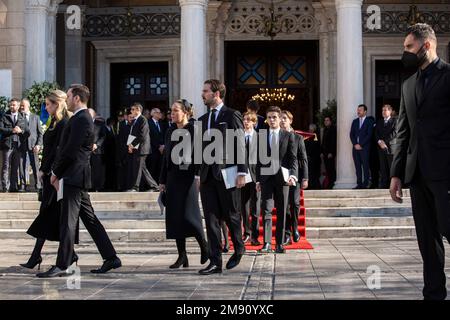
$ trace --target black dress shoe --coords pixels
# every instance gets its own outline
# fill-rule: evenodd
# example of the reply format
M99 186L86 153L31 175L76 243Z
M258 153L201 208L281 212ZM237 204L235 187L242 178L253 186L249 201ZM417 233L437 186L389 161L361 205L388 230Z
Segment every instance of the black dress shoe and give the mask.
M66 271L61 269L56 266L52 266L49 270L43 273L38 273L36 276L39 278L51 278L68 276L69 275Z
M250 235L245 235L243 238L243 242L244 244L250 241Z
M100 269L91 270L91 273L97 273L95 274L105 273L111 270L112 269L116 269L122 267L121 260L117 257L114 258L109 260L105 260L103 264Z
M229 260L226 265L226 269L230 270L231 269L235 268L240 263L241 259L245 252L245 251L242 253L234 253Z
M292 241L291 236L287 236L286 239L286 241L282 244L285 246L292 245Z
M272 251L272 247L270 243L265 243L261 249L257 251L260 253L271 253Z
M284 247L282 246L284 245L276 245L276 249L275 252L281 254L285 253L286 252Z
M293 239L295 243L299 242L300 238L300 235L298 231L295 231L293 237Z
M252 239L251 241L251 245L254 246L259 246L262 244L256 239Z
M227 244L223 247L222 252L224 253L228 253L229 251L229 244Z
M199 274L203 275L220 274L222 273L222 267L219 266L212 263L210 263L206 268L199 271Z

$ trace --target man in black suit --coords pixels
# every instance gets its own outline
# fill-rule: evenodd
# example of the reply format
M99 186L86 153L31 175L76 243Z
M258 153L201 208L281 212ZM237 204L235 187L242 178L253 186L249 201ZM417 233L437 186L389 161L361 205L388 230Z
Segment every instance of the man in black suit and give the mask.
M297 163L294 175L298 180L299 182L294 185L289 187L288 207L286 211L286 224L285 231L286 237L284 245L292 245L291 234L295 243L300 240L300 234L298 230L299 216L301 205L300 201L301 197L300 193L302 189L307 189L309 184L308 162L305 143L302 135L296 133L292 127L293 120L293 116L291 112L283 109L281 116L281 127L282 129L292 133L294 138L294 144L296 152Z
M26 191L27 187L27 182L29 182L29 176L28 167L31 165L36 190L41 188L41 183L37 175L39 167L39 151L41 150L43 142L43 132L39 116L30 112L30 101L27 99L22 99L20 107L20 111L24 116L26 120L29 131L21 135L21 161L19 171L21 184L20 191Z
M298 167L294 137L292 133L281 129L280 125L281 121L281 108L273 106L268 108L267 113L267 119L269 126L268 134L260 130L259 136L261 149L262 138L266 136L263 146L266 149L259 152L257 167L257 181L256 185L257 191L261 191L261 210L263 215L264 227L264 244L259 252L264 253L272 252L272 211L275 205L277 212L276 235L276 253L286 253L283 245L285 234L285 223L289 192L289 186L295 185L298 180L295 174ZM261 154L268 154L271 160L267 163L262 163ZM286 177L282 170L288 170Z
M333 125L331 117L324 117L324 126L322 142L321 149L321 158L323 159L329 181L328 188L331 189L333 188L336 180L336 163L337 141L337 131L336 126Z
M67 100L68 110L74 113L65 127L61 139L62 148L58 150L52 172L51 183L59 193L60 181L63 180L62 186L63 197L61 201L60 234L60 240L57 257L56 265L51 267L48 271L36 275L41 278L48 278L59 277L67 275L67 270L73 261L75 236L78 219L81 218L82 222L93 239L104 261L103 265L98 269L90 271L94 273L104 273L121 266L121 262L103 226L96 216L89 197L88 191L91 186L91 175L90 158L92 151L94 125L88 110L87 105L90 95L89 89L83 85L72 85L67 92Z
M116 177L114 174L116 171L116 138L114 130L115 126L114 118L108 118L106 121L106 134L103 146L104 146L104 150L105 172L106 172L105 179L104 189L109 192L113 191L117 191Z
M252 99L248 101L246 105L247 112L252 112L256 114L257 116L257 121L254 128L257 132L261 129L267 129L268 127L266 123L265 122L266 119L262 116L258 114L258 113L260 109L259 103L255 100Z
M153 108L151 111L151 118L148 120L150 132L151 150L151 154L147 160L149 160L147 166L150 170L151 175L156 178L155 179L159 184L159 177L161 168L162 160L162 156L164 149L164 143L165 135L167 128L167 124L163 121L161 121L161 110L158 108Z
M128 109L123 112L123 119L119 121L117 126L116 147L116 155L117 181L117 185L118 191L123 191L128 190L132 188L134 183L129 176L128 169L129 156L127 142L130 133L131 127L131 122L129 118L131 115L130 109Z
M29 132L25 116L19 111L20 105L20 100L16 99L12 99L10 102L10 110L4 114L0 121L0 132L1 136L0 147L2 151L3 160L2 167L2 190L5 192L18 192L18 174L20 165L21 151L21 143L22 135L30 133Z
M96 111L90 107L88 110L93 120L94 126L94 136L91 159L92 182L91 189L93 191L103 191L105 182L105 167L104 148L104 144L106 137L107 131L104 119L97 117Z
M410 193L418 243L423 261L424 282L423 295L425 299L443 300L447 297L445 268L444 236L450 243L450 124L450 65L439 58L436 51L437 41L435 33L428 24L416 24L409 28L404 43L403 63L408 67L419 68L416 73L404 81L396 130L397 135L392 146L394 156L392 161L390 193L394 201L402 202L402 184L410 184Z
M241 195L241 213L243 221L244 231L243 241L246 243L250 240L253 247L261 244L258 242L259 232L260 200L259 202L260 194L256 190L256 168L258 135L254 127L257 121L257 116L255 112L248 111L243 114L243 121L245 133L246 161L250 174L252 178L252 182L248 183L242 188Z
M216 273L222 273L221 221L225 221L229 229L235 252L226 264L226 269L232 269L238 265L245 251L242 235L240 208L241 202L241 189L245 184L245 176L248 171L245 161L245 148L243 122L241 113L224 105L223 101L226 91L225 85L218 80L207 80L204 84L202 95L205 105L209 108L208 112L199 118L202 123L202 132L214 141L203 142L203 150L212 144L217 139L222 150L216 150L211 155L214 159L210 162L204 157L199 170L200 190L207 231L208 241L210 248L210 265L198 272L203 275L208 275ZM237 166L236 187L226 189L220 169ZM240 135L237 141L233 140L234 154L234 159L227 159L225 132L228 128L237 131ZM220 154L224 155L222 159L216 159ZM237 161L241 155L242 161Z
M130 132L130 137L134 139L127 142L128 146L128 153L132 155L132 172L129 173L132 178L133 184L133 188L127 191L132 192L138 192L140 186L142 176L146 181L146 182L154 192L159 190L158 185L146 167L146 158L151 153L149 127L147 119L142 114L143 108L141 104L135 103L131 108L131 113L134 119Z
M363 104L360 104L357 109L358 118L354 119L351 126L350 138L353 145L353 157L356 171L357 181L357 186L353 189L364 189L368 188L370 179L369 173L370 171L370 154L371 142L373 131L373 122L371 117L367 117L367 106Z
M391 143L395 136L395 129L396 119L391 116L393 108L387 104L382 107L382 113L383 119L379 119L376 125L376 136L378 147L378 154L380 167L380 171L381 175L379 187L385 189L389 188L390 171L392 160Z

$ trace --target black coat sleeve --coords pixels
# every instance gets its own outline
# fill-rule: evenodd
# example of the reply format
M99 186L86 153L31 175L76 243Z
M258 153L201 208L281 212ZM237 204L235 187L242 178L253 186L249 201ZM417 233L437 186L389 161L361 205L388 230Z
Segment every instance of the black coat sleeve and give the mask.
M392 141L391 146L393 155L393 159L391 167L391 177L395 177L399 178L403 181L405 176L405 172L407 156L407 152L410 138L410 128L404 100L404 93L402 89L399 113L396 124L395 131L395 139Z

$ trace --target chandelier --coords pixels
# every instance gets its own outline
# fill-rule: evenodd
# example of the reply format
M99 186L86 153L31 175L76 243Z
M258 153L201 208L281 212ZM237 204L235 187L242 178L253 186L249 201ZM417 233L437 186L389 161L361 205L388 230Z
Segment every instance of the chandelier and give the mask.
M295 99L295 95L289 94L288 95L287 88L261 88L259 93L253 96L252 99L255 100L260 101L267 104L278 105L282 105L286 102L292 101Z
M270 2L270 6L269 10L270 14L269 16L263 16L259 27L257 31L258 34L264 34L265 37L270 37L272 41L274 37L280 32L289 33L293 28L292 22L285 18L284 19L282 14L277 15L275 14L274 1L272 0ZM256 0L259 2L264 4L268 4L260 0ZM282 0L277 2L278 4L286 0Z

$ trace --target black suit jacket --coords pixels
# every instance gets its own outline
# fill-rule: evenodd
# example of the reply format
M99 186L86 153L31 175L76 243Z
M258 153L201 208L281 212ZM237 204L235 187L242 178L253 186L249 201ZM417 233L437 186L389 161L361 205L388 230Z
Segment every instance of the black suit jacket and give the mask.
M1 135L0 148L4 150L8 150L12 148L13 142L17 142L18 147L22 146L21 145L22 136L29 134L29 130L25 116L20 112L18 112L16 123L13 123L13 118L9 109L2 117L0 120L0 133ZM24 131L20 134L13 134L12 131L16 126L20 127Z
M105 122L99 119L95 119L94 124L94 138L93 143L97 145L97 149L92 153L99 155L105 154L104 153L104 144L107 134L108 129L106 127Z
M28 122L26 119L26 115L24 113L23 116L27 122L27 125L29 129L28 131L21 135L21 145L23 150L32 150L36 145L42 146L43 140L43 132L39 117L37 114L30 113Z
M336 156L337 148L337 130L335 126L330 126L332 127L325 127L323 133L322 143L321 148L321 153L325 155L332 154L334 158Z
M53 169L53 173L57 176L58 179L64 178L64 184L75 186L84 189L91 189L91 172L90 159L92 151L92 147L94 138L94 126L92 118L87 109L78 112L70 118L65 127L63 133Z
M360 144L363 149L369 149L372 142L373 127L374 121L373 123L372 117L367 116L365 119L361 128L359 128L359 118L354 119L351 127L350 138L353 145Z
M306 149L303 136L294 132L292 132L292 133L294 137L294 143L296 151L296 155L298 164L297 164L295 173L294 174L298 179L300 182L304 179L309 179L308 164Z
M271 163L263 164L258 154L257 173L257 182L263 183L271 177L275 175L282 175L281 167L287 168L289 170L289 174L297 177L298 172L297 149L294 134L290 132L284 130L280 130L279 135L279 153L280 167L278 171L274 174L268 175L262 174L262 169L265 168L270 167ZM271 131L267 130L267 138L265 142L267 145L267 150L269 150L269 142L270 132Z
M242 130L242 134L244 134L244 130L242 116L240 112L223 105L218 115L217 115L215 123L212 118L211 124L211 128L213 128L221 130L223 134L223 159L222 164L213 164L211 165L204 163L200 166L198 174L200 176L202 184L207 180L208 172L211 169L213 175L216 180L223 181L221 169L237 165L239 172L247 173L248 168L246 164L237 164L237 154L245 155L245 144L243 140L235 139L234 148L234 159L228 160L227 164L225 158L226 143L225 134L225 129L231 129L235 130L238 129ZM208 129L209 112L198 118L202 123L202 134L204 134ZM208 141L204 141L202 151L210 142Z
M166 133L168 126L166 122L164 121L159 121L159 124L161 131L159 131L153 119L149 119L148 122L149 123L150 137L152 154L160 154L159 148L160 146L165 144L165 141L164 141Z
M142 114L134 122L131 129L130 134L136 137L131 144L136 147L139 143L138 151L137 151L139 155L148 155L151 153L150 146L150 137L148 121Z
M395 136L395 132L396 118L391 117L385 125L384 120L385 119L380 119L377 121L376 128L376 139L377 141L382 140L385 142L388 148L388 153L391 153L391 143Z
M396 137L391 145L393 150L393 161L391 169L391 176L400 178L405 183L410 183L414 176L418 163L422 176L429 180L450 180L450 89L450 65L440 59L435 66L435 72L431 75L421 101L417 101L415 92L418 73L405 80L402 86L402 93L399 113L396 126Z

